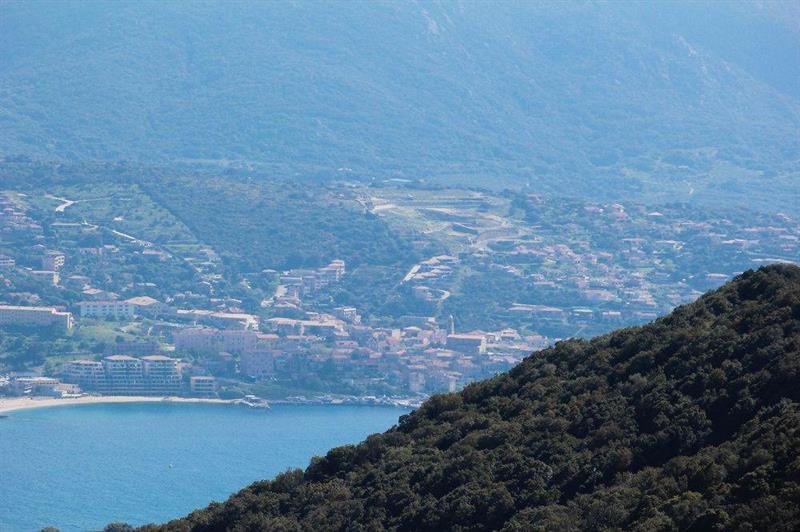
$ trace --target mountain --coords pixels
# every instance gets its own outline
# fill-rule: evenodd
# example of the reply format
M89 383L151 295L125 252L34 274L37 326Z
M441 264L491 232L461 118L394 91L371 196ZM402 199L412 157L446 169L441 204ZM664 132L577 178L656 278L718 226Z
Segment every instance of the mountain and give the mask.
M789 3L600 2L556 3L532 2L272 2L266 3L192 2L4 1L0 6L0 156L66 160L132 160L137 162L243 164L281 175L430 178L500 187L530 184L538 189L605 197L654 196L660 198L773 203L798 192L797 164L800 153L800 35L796 6Z
M800 526L800 358L800 267L776 265L745 273L719 289L645 326L621 330L587 341L570 340L534 354L509 373L469 386L459 393L434 396L389 431L371 436L360 444L335 448L304 470L288 471L272 480L255 483L227 500L164 525L143 527L145 531L290 530L602 530L797 530Z

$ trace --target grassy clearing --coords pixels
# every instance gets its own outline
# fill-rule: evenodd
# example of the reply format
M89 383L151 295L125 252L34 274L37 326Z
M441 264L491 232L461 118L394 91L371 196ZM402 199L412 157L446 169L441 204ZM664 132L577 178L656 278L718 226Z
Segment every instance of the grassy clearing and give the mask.
M168 211L156 203L136 185L121 185L113 183L93 184L89 185L59 186L46 190L31 191L24 200L32 208L45 215L49 214L64 221L85 221L135 236L142 239L164 244L172 242L188 243L192 244L198 242L190 230ZM61 198L75 202L57 212L57 208L65 203L55 198Z

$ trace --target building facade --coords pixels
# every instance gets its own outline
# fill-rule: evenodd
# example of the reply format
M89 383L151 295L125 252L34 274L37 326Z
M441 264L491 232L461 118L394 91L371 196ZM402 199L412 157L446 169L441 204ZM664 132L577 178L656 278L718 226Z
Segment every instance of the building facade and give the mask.
M270 350L253 350L242 352L240 359L240 372L245 375L259 380L267 378L275 374L274 352Z
M258 334L251 330L233 330L229 329L223 330L203 328L193 328L178 331L173 336L176 350L181 351L203 353L211 353L226 352L240 354L245 351L254 349L258 341Z
M34 278L38 280L54 286L58 285L60 281L60 275L58 271L48 270L26 270L29 275Z
M59 251L48 251L42 258L41 262L42 266L42 270L57 271L64 267L66 258L65 254Z
M73 318L71 313L60 311L54 307L45 307L0 305L0 326L5 325L9 325L25 327L47 327L54 326L66 332L73 328Z
M85 360L74 360L64 365L63 372L65 381L79 385L85 389L113 395L175 395L181 392L182 384L182 376L178 359L159 355L151 355L140 358L124 355L110 355L101 361Z
M216 378L209 376L192 376L190 379L190 391L192 395L208 397L216 395Z
M7 255L0 254L0 269L7 270L14 269L16 265L15 259Z
M106 376L104 367L102 362L99 361L85 360L75 360L66 364L63 371L65 380L68 382L78 384L84 389L91 390L101 390L106 388Z
M467 354L477 355L478 354L486 354L486 340L485 335L477 334L449 334L447 337L446 344L447 348L456 351Z
M174 395L180 392L181 384L181 373L178 364L178 359L159 355L142 356L142 366L144 379L147 393L153 395Z
M80 313L81 317L86 317L102 319L129 320L135 318L135 305L124 301L84 301L79 303Z
M144 395L147 391L144 377L142 360L126 355L113 355L103 359L103 364L106 376L106 388L100 390L104 392L115 395Z

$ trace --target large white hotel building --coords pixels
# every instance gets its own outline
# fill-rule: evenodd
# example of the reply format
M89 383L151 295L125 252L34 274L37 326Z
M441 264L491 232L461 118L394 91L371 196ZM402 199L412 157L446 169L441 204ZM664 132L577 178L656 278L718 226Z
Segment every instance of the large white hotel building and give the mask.
M73 318L70 312L60 311L54 307L0 305L0 326L9 325L24 327L46 327L55 326L66 331L70 330L73 325Z
M126 355L110 355L101 361L87 360L75 360L66 364L64 368L65 380L79 385L83 388L113 395L174 395L180 393L182 386L182 376L178 359L160 355L152 355L139 358Z

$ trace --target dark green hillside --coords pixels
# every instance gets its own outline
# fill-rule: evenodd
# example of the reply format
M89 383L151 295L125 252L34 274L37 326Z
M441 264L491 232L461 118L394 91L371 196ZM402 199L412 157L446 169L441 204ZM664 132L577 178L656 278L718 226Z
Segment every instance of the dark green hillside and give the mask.
M146 531L210 530L573 530L627 529L638 530L797 530L800 526L800 298L800 267L773 266L747 272L722 288L646 326L622 330L588 341L568 341L533 355L509 373L470 386L460 393L433 397L389 432L373 435L360 445L335 448L303 472L296 470L246 488L223 504L215 504L166 525L145 527Z
M92 187L102 190L112 184L125 184L133 192L146 194L142 201L152 201L186 226L196 240L212 247L235 272L256 272L269 268L277 269L321 266L334 259L344 259L352 271L361 266L388 267L401 272L419 256L409 240L392 229L380 218L367 212L356 200L343 198L340 191L332 191L314 182L291 180L277 177L263 178L243 177L233 170L222 173L219 169L145 166L131 163L109 164L90 163L58 164L36 162L0 163L0 181L4 186L37 194L64 185ZM69 211L60 216L59 221L80 221L84 218ZM149 229L163 231L164 220L154 220ZM140 235L154 240L160 239L151 232ZM55 220L49 213L46 224ZM366 275L372 283L376 276Z
M206 178L192 176L146 181L146 190L158 202L186 224L197 238L218 250L224 260L238 270L256 272L266 268L281 269L322 266L335 259L344 259L351 268L363 265L395 265L400 270L417 256L409 243L390 229L384 221L369 213L355 201L344 201L321 187L284 180L242 180L212 177Z
M26 155L50 160L130 160L149 163L242 161L286 175L323 175L392 176L467 181L485 186L533 185L542 190L615 198L641 195L674 199L764 201L770 208L796 186L800 116L797 61L800 39L792 3L696 2L290 2L79 2L6 0L0 6L0 156Z

